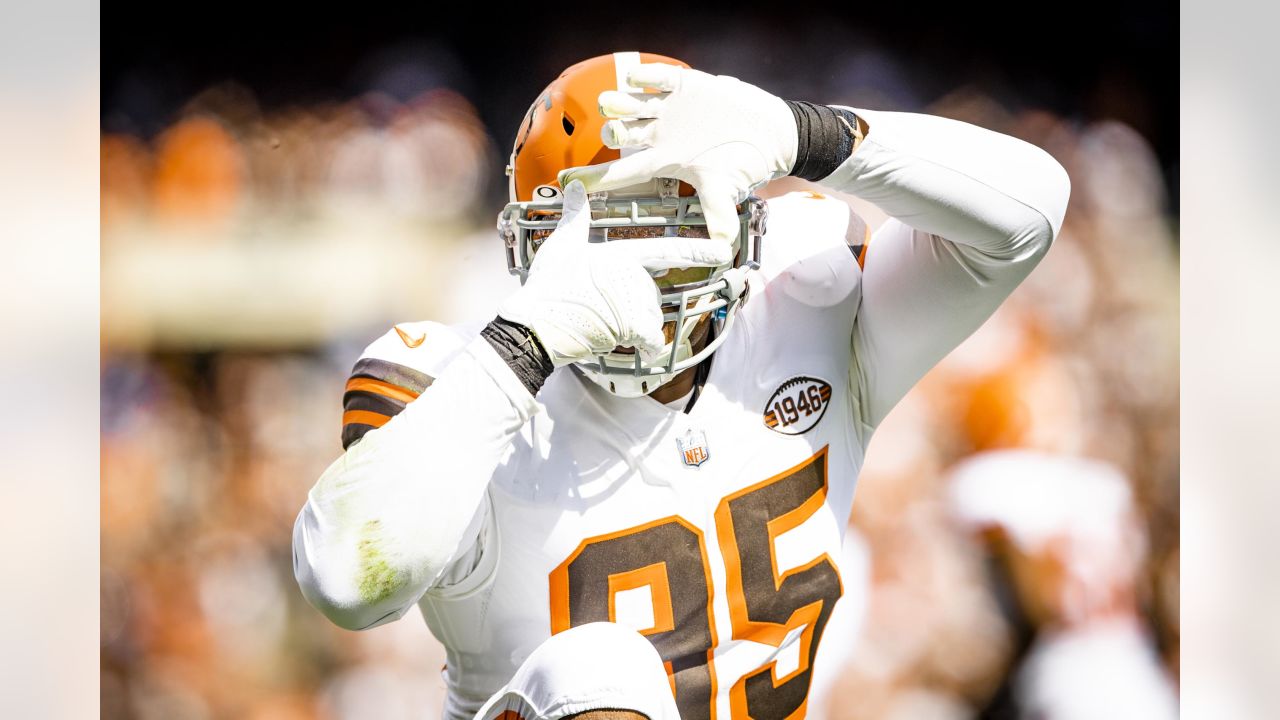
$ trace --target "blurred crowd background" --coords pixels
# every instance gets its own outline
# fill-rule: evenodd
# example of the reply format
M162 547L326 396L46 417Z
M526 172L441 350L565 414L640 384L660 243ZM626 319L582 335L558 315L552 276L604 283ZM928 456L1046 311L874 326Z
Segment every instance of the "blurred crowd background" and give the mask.
M103 718L431 718L440 715L443 654L416 613L365 634L339 631L305 603L291 577L291 526L311 484L340 451L341 393L348 371L364 345L400 320L485 318L513 288L492 222L505 199L504 159L528 102L564 65L614 49L643 49L681 57L700 69L742 77L784 97L945 115L1023 138L1050 151L1070 172L1074 193L1058 244L1007 305L906 397L877 434L859 484L844 561L846 597L824 640L810 715L830 718L1167 717L1179 670L1177 74L1170 58L1177 16L1141 3L1107 20L1049 33L989 28L958 15L925 24L905 11L878 18L697 13L661 18L641 36L600 20L535 44L506 25L464 32L425 21L312 32L242 19L104 51L102 119L102 500L101 697ZM847 199L875 227L884 216L865 202ZM765 196L808 187L788 178L764 189ZM1089 714L1097 697L1126 712Z

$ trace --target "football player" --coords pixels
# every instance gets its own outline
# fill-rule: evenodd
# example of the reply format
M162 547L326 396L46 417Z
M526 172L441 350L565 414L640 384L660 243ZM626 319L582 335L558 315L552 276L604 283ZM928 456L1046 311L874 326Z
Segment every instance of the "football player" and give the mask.
M317 481L294 527L295 574L307 600L342 628L366 629L400 618L415 602L447 652L447 718L595 717L778 718L803 716L816 652L834 605L845 590L836 564L860 466L875 428L915 381L983 322L1044 255L1061 224L1070 187L1065 172L1048 154L1019 140L939 117L786 101L731 77L711 76L672 59L640 53L615 53L571 66L535 99L517 134L509 169L511 201L498 220L510 268L523 282L490 322L477 328L422 322L397 325L365 351L346 386L343 440L346 451ZM845 203L816 193L796 193L762 203L751 189L789 174L873 201L891 217L867 242Z

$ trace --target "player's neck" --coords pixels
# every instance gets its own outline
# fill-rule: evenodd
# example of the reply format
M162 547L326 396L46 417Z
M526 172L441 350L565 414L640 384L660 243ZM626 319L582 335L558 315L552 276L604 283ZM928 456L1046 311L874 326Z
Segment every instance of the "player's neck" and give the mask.
M663 404L667 404L680 398L692 391L696 378L696 366L682 372L674 379L650 393L649 397Z
M650 393L649 397L663 404L670 403L683 397L692 391L696 382L698 366L694 366L683 371L672 380ZM706 345L710 335L708 326L706 330L699 332L692 342L692 350L694 354L700 352ZM708 362L709 358L703 362Z

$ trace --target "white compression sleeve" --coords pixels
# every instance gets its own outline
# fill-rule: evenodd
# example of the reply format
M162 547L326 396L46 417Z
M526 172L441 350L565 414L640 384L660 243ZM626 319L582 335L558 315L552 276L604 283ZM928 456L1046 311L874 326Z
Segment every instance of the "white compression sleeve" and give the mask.
M1065 170L1044 151L1020 140L957 121L927 115L856 110L870 130L854 154L821 183L871 201L892 217L871 239L863 272L863 296L854 330L852 379L862 396L862 421L873 429L919 378L984 322L1041 259L1061 226L1070 188Z
M369 432L326 470L311 491L294 527L294 573L306 599L335 623L347 629L364 629L399 618L441 575L449 564L473 540L478 524L474 522L493 471L519 431L536 409L536 401L484 338L478 336L416 400L378 430Z

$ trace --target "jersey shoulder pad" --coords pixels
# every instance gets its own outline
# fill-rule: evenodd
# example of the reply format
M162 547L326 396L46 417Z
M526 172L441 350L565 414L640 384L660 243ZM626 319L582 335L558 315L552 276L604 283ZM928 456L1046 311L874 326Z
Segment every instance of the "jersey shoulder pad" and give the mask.
M370 430L380 427L401 411L431 385L440 370L470 341L465 329L429 321L397 324L368 346L352 368L343 397L342 442L344 449L360 439Z
M832 305L846 298L857 287L861 255L868 239L868 225L845 201L816 192L794 192L769 200L768 231L762 252L761 271L767 283L781 283L787 294L809 305L822 307Z
M843 200L813 190L791 193L768 200L769 213L767 242L762 262L762 269L768 277L772 278L798 261L821 253L833 247L842 247L861 265L870 236L870 228L867 222Z

